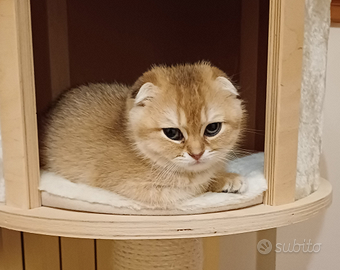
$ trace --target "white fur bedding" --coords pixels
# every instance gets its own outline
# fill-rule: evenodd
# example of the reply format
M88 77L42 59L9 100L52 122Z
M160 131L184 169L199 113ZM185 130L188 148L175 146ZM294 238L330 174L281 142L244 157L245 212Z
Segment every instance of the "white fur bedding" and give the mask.
M246 177L246 189L242 194L220 193L213 193L209 192L177 205L175 210L165 210L151 209L145 206L140 203L103 189L91 187L83 184L76 184L54 174L49 172L42 172L41 179L40 189L42 193L42 199L43 205L48 206L81 211L118 214L159 215L187 214L204 213L209 212L235 209L257 204L262 203L262 194L267 189L267 185L263 175L263 167L264 157L263 153L258 153L232 161L229 165L229 171L241 174ZM4 182L1 177L0 184L0 201L4 200Z

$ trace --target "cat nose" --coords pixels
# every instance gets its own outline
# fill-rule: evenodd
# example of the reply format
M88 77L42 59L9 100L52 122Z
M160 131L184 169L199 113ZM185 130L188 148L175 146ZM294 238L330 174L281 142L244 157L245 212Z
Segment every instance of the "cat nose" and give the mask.
M196 154L189 153L189 155L193 158L198 161L201 157L203 155L204 151L200 152L202 153Z

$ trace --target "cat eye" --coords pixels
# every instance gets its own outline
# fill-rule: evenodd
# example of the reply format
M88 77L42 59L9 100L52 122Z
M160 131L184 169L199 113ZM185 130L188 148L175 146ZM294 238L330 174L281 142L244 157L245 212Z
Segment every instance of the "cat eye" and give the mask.
M205 130L204 135L208 137L212 137L216 135L220 132L222 125L220 122L215 122L217 123L212 123L208 125L207 126Z
M179 129L177 128L163 128L163 131L164 133L169 139L178 141L183 139L183 135Z

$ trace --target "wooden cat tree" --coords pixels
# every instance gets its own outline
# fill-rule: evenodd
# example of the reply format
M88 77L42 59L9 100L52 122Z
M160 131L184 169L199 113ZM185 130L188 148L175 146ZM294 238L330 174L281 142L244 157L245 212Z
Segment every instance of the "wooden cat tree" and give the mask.
M269 12L267 86L265 129L265 173L269 188L265 195L263 204L237 210L197 215L165 216L142 216L110 215L63 210L42 206L39 190L39 170L36 101L48 103L59 91L70 85L70 77L67 34L66 1L60 0L40 2L46 4L50 69L45 72L37 59L33 64L33 51L31 21L31 8L29 0L0 0L0 103L4 158L4 174L6 186L6 203L0 203L0 269L13 270L29 270L124 269L202 269L217 270L218 237L210 237L258 231L258 239L267 238L275 245L276 232L275 228L303 221L311 217L330 204L332 188L327 181L322 180L318 191L301 200L294 201L296 169L302 58L304 14L304 0L271 0ZM242 19L241 50L247 47L247 40L253 39L251 25L259 19L259 15L250 16L254 10L252 6L262 2L243 0ZM255 60L245 54L253 49L248 47L240 61L241 66L251 67L243 79L256 89L258 75L253 73L251 68L257 68L261 58ZM257 270L275 269L275 251L267 255L258 254ZM35 89L41 77L34 77L35 73L42 76L43 72L49 73L52 93L36 94ZM205 260L202 266L202 241L205 252ZM256 107L249 104L249 112ZM262 35L258 31L256 39Z

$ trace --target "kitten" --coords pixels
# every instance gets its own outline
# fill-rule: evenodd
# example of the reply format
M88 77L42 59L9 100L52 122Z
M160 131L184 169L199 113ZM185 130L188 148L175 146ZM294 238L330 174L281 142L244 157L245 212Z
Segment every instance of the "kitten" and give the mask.
M41 138L41 162L42 168L60 175L74 182L79 182L109 190L121 195L134 199L153 207L172 208L176 203L208 191L223 192L240 192L244 187L242 176L226 172L227 158L239 139L245 114L242 103L237 97L237 90L222 71L206 62L180 65L170 67L156 66L142 75L131 88L118 84L91 84L66 91L59 99L48 114Z

